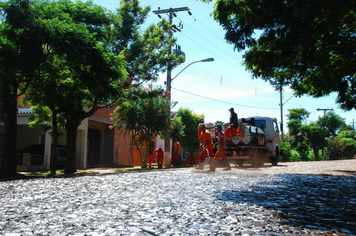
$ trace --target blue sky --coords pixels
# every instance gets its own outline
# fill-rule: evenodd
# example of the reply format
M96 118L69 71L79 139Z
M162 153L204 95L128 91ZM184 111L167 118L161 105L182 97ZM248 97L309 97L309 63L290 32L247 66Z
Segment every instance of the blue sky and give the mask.
M177 13L177 17L173 17L173 24L183 25L181 32L173 33L186 57L186 62L172 70L172 78L185 68L189 63L207 58L213 57L215 61L194 63L177 76L172 83L172 101L179 101L172 111L176 111L180 108L188 108L199 114L204 114L206 123L218 121L228 122L229 118L228 108L234 107L239 117L256 116L265 116L276 117L280 122L281 118L280 103L280 93L274 90L268 83L258 79L252 79L250 74L245 70L242 64L242 58L243 52L234 51L233 47L224 40L225 31L212 17L213 3L208 4L193 0L140 0L142 6L151 6L151 10L164 9L183 7L189 7L192 17L185 11ZM325 113L315 109L334 109L334 112L344 118L347 124L351 125L351 123L356 116L355 110L348 112L339 109L335 102L336 94L321 98L314 98L306 96L299 98L294 97L290 89L286 87L283 96L283 119L285 130L287 120L285 116L291 108L304 108L311 113L308 121L313 121ZM113 10L119 6L119 0L94 0L94 3ZM146 24L155 24L160 20L155 13L151 12ZM165 86L166 74L162 74L159 80L153 85ZM164 17L168 20L168 16L160 15Z

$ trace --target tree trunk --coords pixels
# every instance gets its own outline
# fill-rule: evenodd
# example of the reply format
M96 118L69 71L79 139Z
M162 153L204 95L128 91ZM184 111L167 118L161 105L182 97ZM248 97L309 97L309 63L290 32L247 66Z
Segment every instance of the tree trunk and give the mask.
M318 147L313 147L313 150L316 162L317 161L319 161L319 152L320 148Z
M51 165L51 174L54 175L56 174L57 153L58 139L58 131L57 116L57 112L55 108L52 108L52 132L53 144L52 148Z
M17 175L17 110L17 95L12 94L7 97L8 98L3 100L4 112L6 116L3 120L5 127L5 136L3 153L2 158L0 164L0 177L13 177Z
M76 146L77 132L78 124L69 122L67 120L66 129L66 133L67 137L66 142L66 153L65 170L65 174L72 174L76 172L77 171L76 166Z

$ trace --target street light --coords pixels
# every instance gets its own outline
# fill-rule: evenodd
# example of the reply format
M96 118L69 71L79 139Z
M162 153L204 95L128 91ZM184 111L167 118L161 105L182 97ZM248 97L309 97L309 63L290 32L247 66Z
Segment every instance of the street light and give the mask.
M167 100L170 101L171 99L171 82L188 67L193 64L199 62L210 62L214 61L214 58L206 58L206 59L195 61L189 64L184 68L172 79L171 78L171 72L170 65L168 66L167 77ZM165 153L164 164L166 168L168 168L170 164L170 149L171 151L170 142L170 133L169 128L168 129L165 136ZM170 122L171 108L169 104L168 108L169 112L168 125L168 127L170 127Z
M199 62L210 62L214 61L214 58L208 58L206 59L195 61L189 64L184 68L173 78L170 80L172 81L180 74L188 67L193 64Z

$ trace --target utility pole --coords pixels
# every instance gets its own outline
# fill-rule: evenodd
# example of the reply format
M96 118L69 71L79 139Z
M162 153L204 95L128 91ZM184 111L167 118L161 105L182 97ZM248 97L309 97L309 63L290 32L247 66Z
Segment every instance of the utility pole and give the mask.
M321 109L319 108L315 110L319 111L323 111L324 113L324 115L325 117L326 111L334 111L334 109Z
M172 65L170 61L168 61L167 68L167 74L166 89L167 99L169 102L168 110L169 108L168 127L165 136L165 145L164 152L165 150L164 164L165 168L169 168L170 164L170 149L171 151L170 142L170 127L171 103L171 84L172 78L171 80ZM161 14L167 14L169 18L169 24L172 25L174 15L175 17L177 12L186 11L191 15L190 10L188 7L182 7L180 8L173 8L165 9L161 10L160 8L157 10L153 11L153 13L157 14L159 18L161 18ZM169 39L172 39L173 35L173 31L170 31ZM172 46L169 51L169 56L172 52Z
M284 141L283 126L283 94L282 85L280 85L280 107L281 121L280 125L281 133L281 139L282 143Z

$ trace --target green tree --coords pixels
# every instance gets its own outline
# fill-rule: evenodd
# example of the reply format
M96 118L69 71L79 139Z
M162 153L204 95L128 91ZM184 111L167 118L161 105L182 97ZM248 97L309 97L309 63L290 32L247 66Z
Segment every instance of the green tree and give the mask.
M302 126L307 124L307 120L310 114L310 112L309 112L303 108L297 108L293 109L289 109L289 114L286 115L288 120L287 125L291 138L290 140L292 145L292 147L296 147L298 144L305 141L305 137L301 130ZM300 144L298 145L301 146Z
M252 74L254 78L260 78L271 83L277 90L283 80L283 85L290 85L297 95L307 94L316 97L324 96L332 92L338 92L337 101L344 110L356 109L356 96L354 92L356 88L355 78L356 66L355 61L356 45L355 28L356 6L356 1L320 1L316 0L306 1L297 0L293 1L247 0L216 0L213 15L226 31L225 38L228 42L234 45L237 50L246 50L244 56L244 62L247 68ZM203 0L209 2L212 0Z
M215 125L219 124L223 125L226 124L222 121L217 121L214 123Z
M149 147L154 144L156 136L163 136L163 134L167 128L168 124L167 119L169 116L168 108L169 104L164 89L153 89L151 85L149 88L145 88L139 87L131 89L128 94L119 106L115 109L115 113L113 113L112 117L116 122L115 126L132 136L133 143L139 152L141 160L141 168L147 168L148 157L149 153Z
M303 160L307 160L307 154L309 150L309 148L307 142L307 133L304 131L308 130L308 126L306 123L308 117L309 117L310 113L303 108L300 109L298 108L294 109L290 109L288 114L287 116L288 120L287 125L290 135L289 141L291 145L291 147L298 151L299 155L302 159ZM304 121L304 126L303 124Z
M180 142L184 134L185 125L184 125L180 116L176 116L174 115L174 116L171 120L171 124L173 128L172 132L170 136L172 139ZM173 112L171 113L174 114Z
M130 87L131 83L138 84L148 80L157 80L159 72L164 71L168 60L172 60L174 66L178 60L174 57L169 57L168 50L174 41L169 39L169 25L166 21L162 21L157 25L150 25L146 31L141 31L139 26L144 23L150 8L141 8L137 0L123 1L115 13L108 12L104 9L90 2L86 3L66 1L54 2L60 7L50 7L59 10L58 15L62 10L72 14L65 14L69 19L61 23L72 22L83 27L92 38L92 45L86 50L82 47L78 47L80 53L84 52L83 57L70 58L60 50L51 52L53 56L47 61L49 65L43 68L45 78L33 87L31 98L33 104L50 107L53 113L63 117L61 125L65 128L67 135L67 156L65 168L65 173L72 173L76 171L76 140L77 128L84 119L92 115L96 110L114 104L124 95L124 91ZM126 71L122 68L125 62ZM42 93L47 93L45 98ZM45 80L46 84L42 84Z
M345 149L345 143L338 137L334 137L330 139L328 143L328 149L327 147L329 158L329 160L336 160L341 159L342 156Z
M310 115L310 112L309 112L303 108L296 108L292 109L289 109L289 114L286 115L289 121L290 120L296 120L301 122L299 123L303 123L306 124L308 119Z
M326 140L327 130L324 128L319 126L317 122L312 122L311 124L300 127L300 129L301 133L305 134L305 138L307 142L311 147L313 151L316 162L317 161L319 160L319 150L326 146L327 142Z
M189 155L190 158L193 158L194 154L199 150L199 142L197 134L197 129L201 115L196 114L191 110L187 108L181 108L177 111L176 116L180 117L182 122L184 126L183 130L184 134L181 139L181 146L186 150Z
M55 2L38 2L36 6L39 20L47 27L52 29L56 37L56 41L47 35L43 51L47 60L41 65L41 73L38 80L31 84L28 95L33 105L37 105L38 109L49 107L52 113L53 129L56 133L57 127L57 115L62 117L61 122L66 131L67 137L66 145L67 147L65 169L66 174L76 172L76 146L77 128L84 119L92 115L96 110L100 108L99 103L103 103L118 96L124 90L120 85L125 78L124 64L122 58L113 54L103 43L104 26L110 23L110 15L105 13L105 9L90 2L85 3L63 0ZM52 165L52 173L55 170ZM57 43L59 38L61 43Z
M328 139L337 135L337 131L341 129L342 127L346 126L346 124L343 118L333 112L328 112L323 116L318 118L317 123L317 127L319 128L321 136L320 138L323 139L322 144L323 144L322 149L322 157L324 160L324 148L326 144L326 140L324 139Z
M11 0L4 2L0 2L0 119L5 125L5 138L4 149L0 163L0 176L8 177L17 175L16 167L17 147L17 99L26 92L30 83L38 78L40 65L44 62L45 58L43 54L44 36L53 37L52 25L50 30L37 18L38 12L33 8L34 2L27 0ZM61 39L57 39L59 44Z
M342 141L344 142L344 146L343 155L345 158L351 158L351 159L355 156L356 152L356 140L355 140L352 138L341 138L341 142Z
M338 138L345 143L345 147L343 153L344 156L348 158L353 158L356 154L356 142L354 129L350 126L345 126L341 127L337 135Z
M324 127L327 130L326 137L329 137L336 136L338 131L339 130L343 127L346 126L345 119L344 119L338 115L333 112L327 112L324 116L320 117L319 118L317 122L320 127Z
M338 136L344 138L351 138L355 139L356 137L355 138L355 133L354 129L350 126L345 126L341 127L338 133Z

